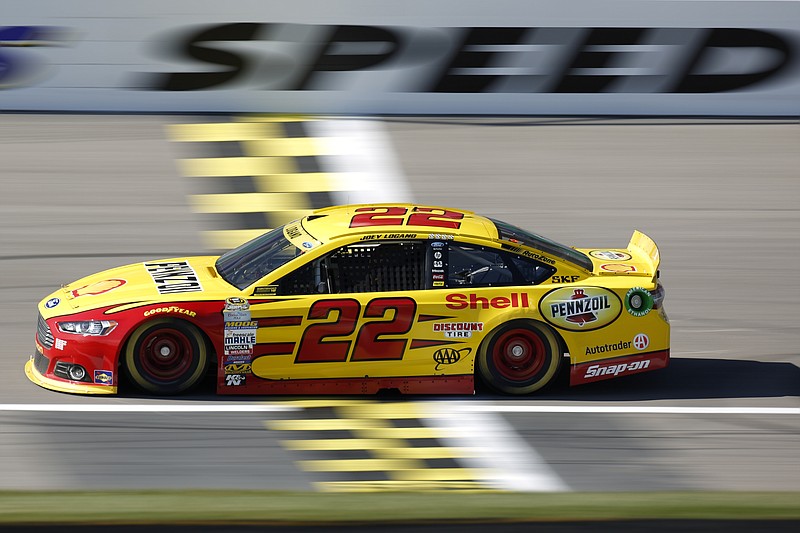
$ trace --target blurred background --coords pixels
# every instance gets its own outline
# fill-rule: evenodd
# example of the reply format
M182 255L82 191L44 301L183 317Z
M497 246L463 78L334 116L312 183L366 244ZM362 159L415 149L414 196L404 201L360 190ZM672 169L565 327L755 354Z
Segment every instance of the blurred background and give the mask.
M800 210L800 3L763 1L416 1L186 1L101 4L92 1L10 0L0 21L0 319L0 490L257 489L333 492L456 491L517 491L543 493L639 491L800 491L800 378L796 303L800 298ZM663 371L570 389L564 379L534 398L505 398L481 390L474 398L305 402L296 398L217 400L210 389L164 402L125 394L117 398L71 396L39 389L24 378L22 367L33 349L37 301L57 287L92 272L145 259L215 253L325 205L396 200L464 208L516 224L575 247L624 247L635 228L655 238L662 253L661 276L672 326L672 367ZM322 425L299 423L322 418L360 439L358 420L379 420L412 450L420 434L441 451L430 457L395 451L406 463L369 449L349 457L308 452L294 442L329 438ZM253 176L250 189L237 188L240 176Z

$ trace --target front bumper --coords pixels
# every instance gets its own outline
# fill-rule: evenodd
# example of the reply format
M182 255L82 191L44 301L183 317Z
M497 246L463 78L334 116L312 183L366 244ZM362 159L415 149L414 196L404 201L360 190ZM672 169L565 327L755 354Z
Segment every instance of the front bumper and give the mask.
M44 388L60 392L87 394L104 394L108 395L117 393L117 386L102 385L98 385L82 382L56 380L45 376L38 371L34 364L34 359L32 356L27 362L25 366L25 372L27 377L34 383Z

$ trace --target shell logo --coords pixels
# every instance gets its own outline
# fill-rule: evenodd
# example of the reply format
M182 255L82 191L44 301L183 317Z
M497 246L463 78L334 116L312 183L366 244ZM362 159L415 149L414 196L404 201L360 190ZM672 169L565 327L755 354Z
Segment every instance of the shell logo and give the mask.
M126 284L126 280L122 279L113 278L92 283L71 291L73 297L88 296L94 296L106 293L111 291Z
M539 309L542 316L547 322L558 328L573 331L591 331L604 327L617 319L621 313L622 307L621 299L613 292L607 289L599 287L566 287L553 290L546 294L539 303Z

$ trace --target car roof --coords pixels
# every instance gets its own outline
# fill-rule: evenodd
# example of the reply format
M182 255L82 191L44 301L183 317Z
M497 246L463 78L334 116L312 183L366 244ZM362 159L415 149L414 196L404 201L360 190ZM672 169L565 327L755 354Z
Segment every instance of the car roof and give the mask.
M390 204L359 204L331 207L317 210L300 220L303 229L310 235L322 243L348 236L366 234L415 234L466 236L492 240L498 239L498 232L494 223L489 219L466 210L445 207L403 203Z

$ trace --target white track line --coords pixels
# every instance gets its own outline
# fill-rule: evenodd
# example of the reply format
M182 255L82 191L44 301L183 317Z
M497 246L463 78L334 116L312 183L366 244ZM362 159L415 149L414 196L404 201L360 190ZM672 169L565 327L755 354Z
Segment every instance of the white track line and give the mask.
M440 402L426 402L433 408L437 406L447 406L440 409L452 412L473 413L545 414L549 413L572 414L667 414L685 415L702 414L737 415L800 415L800 407L732 407L660 406L604 406L582 405L524 405L516 404L508 405L458 401L442 401ZM303 407L279 403L243 403L225 403L188 405L182 404L0 404L0 411L33 412L99 412L118 413L130 412L203 413L240 413L285 412L299 411Z
M96 405L72 404L0 404L0 411L33 412L69 412L110 413L252 413L275 412L290 412L300 410L295 406L276 404L262 404L244 403L238 404L225 403L221 404L178 405L170 404L100 404Z
M481 404L470 402L460 402L457 408L466 412L521 413L537 414L542 413L553 413L568 414L575 413L594 414L598 413L605 414L679 414L683 415L702 414L745 415L800 415L800 407L721 407L671 406L601 406L579 405L572 406L566 405L517 405Z

